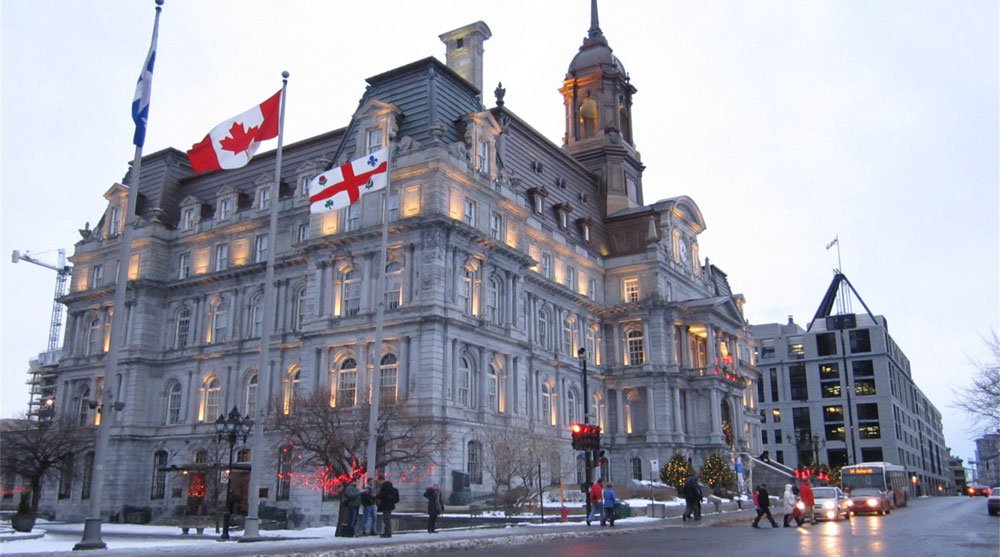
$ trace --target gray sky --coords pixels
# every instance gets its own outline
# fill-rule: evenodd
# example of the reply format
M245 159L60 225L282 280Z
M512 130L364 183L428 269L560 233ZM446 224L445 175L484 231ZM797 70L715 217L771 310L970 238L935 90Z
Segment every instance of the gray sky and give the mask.
M734 289L747 297L747 318L755 324L795 319L804 326L816 310L837 265L836 251L823 248L839 235L843 269L873 312L887 316L891 334L910 359L916 382L944 415L946 441L960 457L974 456L968 424L951 405L953 387L966 383L973 370L968 361L987 356L981 336L998 327L998 12L997 1L681 1L606 0L601 3L600 25L638 90L634 100L634 139L647 168L643 178L646 203L686 193L700 206L709 228L700 237L701 254L726 272ZM507 90L505 105L557 144L561 144L564 110L558 87L589 26L589 1L384 0L377 3L288 0L167 0L162 16L145 154L171 146L185 151L216 124L255 105L280 88L280 71L290 71L285 133L286 144L347 125L368 77L429 55L444 59L439 34L478 20L488 23L494 35L485 45L486 104L499 80ZM46 346L55 273L23 262L13 265L8 255L16 248L55 263L57 247L71 251L86 220L95 225L106 204L101 195L123 178L133 154L130 103L149 42L154 13L152 0L2 0L2 212L0 415L7 418L26 409L25 365Z

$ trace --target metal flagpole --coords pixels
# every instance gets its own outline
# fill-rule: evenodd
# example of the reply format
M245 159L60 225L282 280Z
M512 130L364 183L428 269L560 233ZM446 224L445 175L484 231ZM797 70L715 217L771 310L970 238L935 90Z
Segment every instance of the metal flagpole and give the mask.
M382 232L380 248L380 256L376 263L378 272L376 287L377 298L376 321L374 344L374 361L371 382L369 429L369 436L366 457L366 473L369 478L374 478L378 435L378 421L380 401L381 357L383 338L383 324L385 300L385 292L387 256L387 248L389 213L388 208L391 195L391 172L392 162L391 143L387 150L386 190L382 206Z
M105 361L105 372L103 384L103 395L99 395L96 410L100 418L97 429L91 485L90 507L81 541L74 545L73 550L103 549L107 547L102 539L101 530L103 493L106 461L110 434L111 410L124 410L124 402L115 400L117 382L112 380L118 368L120 347L123 342L126 311L125 302L131 255L131 245L134 233L135 220L145 129L142 134L136 133L134 158L128 180L127 208L124 217L112 310L112 317L108 351ZM158 26L163 0L156 0L156 12L150 50L144 65L140 80L148 79L149 83L143 83L144 91L142 100L148 104L152 75L149 66L151 57L155 56Z
M259 509L260 487L264 464L264 428L268 412L269 395L272 383L270 352L270 338L273 332L276 311L275 307L274 266L276 255L283 141L283 128L285 115L287 82L290 74L283 70L275 169L270 196L271 201L264 290L262 305L263 313L257 374L256 409L253 418L257 426L253 431L253 444L251 452L251 467L248 485L248 509L244 527L244 535L239 541L246 542L259 540Z

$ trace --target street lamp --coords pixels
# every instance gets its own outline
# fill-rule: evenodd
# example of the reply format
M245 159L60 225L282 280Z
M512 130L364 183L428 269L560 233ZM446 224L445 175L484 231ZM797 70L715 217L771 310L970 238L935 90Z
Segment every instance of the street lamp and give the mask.
M231 513L231 485L234 448L238 437L242 437L243 443L245 443L253 425L253 421L249 415L242 416L235 405L228 416L221 414L214 423L218 441L222 441L225 436L229 444L229 459L227 473L225 508L223 523L222 541L230 539L229 533Z

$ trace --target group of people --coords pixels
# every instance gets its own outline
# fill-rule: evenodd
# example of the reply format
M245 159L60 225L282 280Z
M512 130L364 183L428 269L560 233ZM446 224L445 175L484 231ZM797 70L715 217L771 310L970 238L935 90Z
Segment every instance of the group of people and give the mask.
M605 526L608 522L613 528L616 517L616 512L615 508L617 504L616 494L613 487L610 483L604 484L599 478L591 487L588 494L588 499L591 506L586 519L586 523L589 527L592 521L599 517L601 526Z
M399 493L390 480L383 481L376 489L374 478L368 478L360 490L353 480L343 488L341 507L341 516L346 517L339 525L337 536L348 537L378 535L382 537L391 537L392 533L391 522L391 514L399 500ZM383 528L382 533L378 534L376 528L376 512L381 513ZM360 514L360 534L357 530Z
M808 520L812 524L816 523L814 508L815 501L813 491L808 479L803 479L800 486L796 487L791 484L786 484L782 499L783 526L788 528L793 521L798 527ZM757 514L751 526L759 529L759 521L765 516L774 528L779 527L770 510L770 496L766 488L766 484L762 483L755 490L753 496ZM798 502L803 504L800 512Z

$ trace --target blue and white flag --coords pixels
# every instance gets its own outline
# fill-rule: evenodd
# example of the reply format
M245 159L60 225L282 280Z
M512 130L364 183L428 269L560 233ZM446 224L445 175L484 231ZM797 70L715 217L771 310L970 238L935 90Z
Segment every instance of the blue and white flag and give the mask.
M156 8L156 14L151 44L141 73L138 79L131 111L133 120L136 125L133 142L135 146L140 147L144 145L150 100L153 70L155 61L158 30L158 22L161 8L158 4Z

